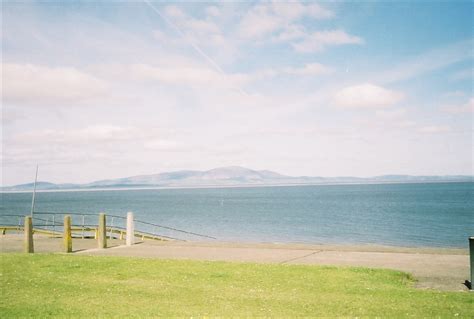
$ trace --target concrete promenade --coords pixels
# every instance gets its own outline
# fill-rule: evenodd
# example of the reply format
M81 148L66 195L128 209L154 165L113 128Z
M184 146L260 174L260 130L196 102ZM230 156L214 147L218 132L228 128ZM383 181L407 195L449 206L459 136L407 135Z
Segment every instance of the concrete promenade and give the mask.
M393 269L410 273L418 280L416 287L424 289L431 289L461 291L468 290L463 284L465 280L469 278L469 258L467 250L455 249L408 248L364 245L354 246L285 244L246 244L211 242L166 242L150 241L140 242L130 247L124 245L125 241L115 240L109 240L109 249L97 249L97 241L90 239L73 239L73 250L75 254L98 256L115 256L168 259L183 259L217 261L320 265L353 266ZM62 239L35 235L35 252L60 252ZM0 244L1 252L21 252L23 248L23 236L15 235L1 236Z

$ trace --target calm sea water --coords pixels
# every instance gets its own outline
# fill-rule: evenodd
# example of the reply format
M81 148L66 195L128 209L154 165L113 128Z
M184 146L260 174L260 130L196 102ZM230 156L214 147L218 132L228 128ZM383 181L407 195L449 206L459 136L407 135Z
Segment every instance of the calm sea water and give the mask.
M219 241L256 242L360 244L379 244L403 246L467 247L467 236L474 236L474 183L439 183L431 184L336 185L322 186L262 187L204 189L189 189L57 192L37 193L36 211L97 213L102 211L110 214L125 215L127 211L133 211L138 219L183 229L216 237ZM2 193L0 215L29 213L31 204L31 193ZM188 239L199 239L173 232L161 230L162 234Z

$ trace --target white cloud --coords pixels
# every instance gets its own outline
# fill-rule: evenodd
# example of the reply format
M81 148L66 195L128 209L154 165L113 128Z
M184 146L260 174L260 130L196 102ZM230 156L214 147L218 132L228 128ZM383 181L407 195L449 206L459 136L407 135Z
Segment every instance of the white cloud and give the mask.
M270 33L276 32L282 29L293 21L306 16L316 19L326 19L331 18L335 15L330 11L317 4L306 4L298 2L285 3L271 2L273 3L259 4L253 7L245 14L240 23L238 33L244 38L260 38Z
M162 128L127 126L121 126L104 124L71 129L49 129L35 130L15 135L5 140L4 156L6 165L15 164L24 162L35 161L49 163L72 163L99 156L101 161L113 161L118 155L126 157L134 156L138 151L142 156L144 151L177 152L187 148L175 140L177 134L186 133Z
M316 19L328 19L334 16L333 12L323 7L316 3L308 4L297 2L286 3L282 2L275 2L270 3L271 10L274 14L289 21L297 19L304 16L310 17Z
M306 30L303 26L295 24L291 24L293 25L288 25L284 27L282 31L277 35L272 38L274 42L285 42L297 39L301 39L307 35L307 31Z
M165 8L165 13L168 18L164 20L172 33L167 35L159 31L154 32L155 37L168 47L171 43L172 46L180 46L184 48L191 49L203 57L215 67L223 62L233 61L238 53L238 44L226 35L222 29L227 29L223 26L218 24L219 20L221 23L224 16L220 17L221 12L220 8L213 6L205 8L206 16L203 18L195 18L192 14L188 14L176 6L172 5Z
M72 67L52 67L29 64L16 64L8 63L2 65L2 76L3 100L7 103L11 103L16 105L27 104L45 104L74 103L102 96L106 94L108 86L106 82L91 75Z
M398 109L392 110L377 110L376 113L376 117L386 120L392 120L399 119L405 116L406 114L406 109L402 108Z
M474 99L472 96L468 101L462 104L456 105L448 105L441 107L441 110L448 113L456 114L469 113L474 112Z
M369 83L368 83L347 87L337 92L334 97L334 101L337 106L349 108L360 108L375 109L387 107L397 103L403 98L403 93L391 90Z
M143 145L145 149L149 150L170 151L189 151L190 149L185 147L181 145L175 141L171 140L159 139L152 139L148 141L145 141Z
M209 6L207 7L206 7L205 11L208 16L215 17L220 16L221 12L219 8L215 6Z
M212 54L206 54L219 61L227 61L232 60L239 56L239 48L250 40L261 43L269 41L276 42L297 42L291 44L295 51L304 53L321 51L330 46L349 44L360 44L364 41L359 37L349 34L342 30L334 30L320 31L311 33L302 26L302 18L323 19L328 19L334 16L333 12L317 4L309 4L297 2L286 3L271 2L267 3L260 3L250 8L243 16L236 30L230 30L223 25L219 26L215 23L220 20L214 18L221 13L218 7L212 6L205 8L206 16L202 20L187 14L181 9L175 5L167 6L164 11L174 29L178 28L183 35L185 42L200 46L200 52L203 48L211 49ZM171 38L167 42L162 32L155 32L156 38L163 42L178 43L179 39Z
M348 34L343 30L328 30L326 31L318 31L313 33L306 36L299 42L292 43L293 48L298 52L307 53L314 52L318 52L323 50L327 47L331 46L335 46L349 44L363 44L364 42L362 38Z
M262 37L267 34L275 31L280 28L282 22L280 18L270 12L267 6L262 5L258 5L250 10L243 18L240 24L239 30L239 34L244 38L257 38Z
M402 128L408 128L416 126L416 121L408 120L404 120L399 122L398 121L397 126L398 126Z
M419 128L418 131L422 133L432 134L439 133L449 132L451 130L449 126L445 125L432 125L430 126L424 126Z
M175 18L186 18L186 14L178 7L174 5L169 5L167 6L166 6L164 11L167 16Z
M177 25L181 31L183 31L188 37L192 34L211 34L216 33L220 35L221 31L215 23L208 19L198 19L191 16L187 14L176 6L172 5L166 7L165 10L166 15L172 20L172 23ZM214 13L214 14L218 13L217 7L210 7L210 12Z
M73 144L107 143L131 140L138 140L147 135L147 133L139 129L132 127L124 127L113 125L95 125L77 129L53 130L51 129L39 130L31 132L22 133L14 137L11 142L12 144L21 145L25 145L35 144L40 141L47 143L72 145Z
M334 17L334 13L330 10L323 7L316 3L312 3L303 8L307 13L307 15L316 19L329 19Z
M333 73L335 71L330 67L326 66L319 63L308 63L301 67L292 67L274 68L270 68L262 70L257 71L251 74L249 74L249 78L254 81L263 79L268 78L287 75L294 76L315 76L328 75Z
M124 65L120 64L108 65L98 65L90 68L98 73L103 77L111 80L119 76L134 81L156 82L168 85L183 86L214 88L226 88L234 90L250 84L260 80L282 76L321 76L330 74L334 72L333 68L317 63L308 63L301 67L293 67L271 68L256 71L249 73L243 73L223 74L211 68L194 63L187 63L183 62L171 63L167 65L134 64Z
M2 108L0 112L0 123L3 125L9 125L14 123L20 120L25 119L25 115L15 110L10 108L6 108L6 107L2 105Z
M333 71L332 69L328 67L318 63L310 63L303 66L305 67L299 68L285 68L283 69L285 73L293 75L311 76L320 75L324 75L332 73Z
M155 80L166 84L179 86L183 85L196 86L200 86L236 89L250 79L244 74L222 74L210 68L205 67L191 66L181 67L177 66L173 67L152 66L147 64L133 64L125 67L132 78L138 80Z
M262 16L255 16L255 21L263 19L263 30L257 30L253 37L242 36L239 23L253 4L224 2L207 5L178 3L165 11L166 4L154 4L162 15L182 30L183 35L147 7L117 4L117 15L104 15L101 11L67 12L67 19L56 18L56 13L46 10L24 14L22 9L10 14L4 25L6 37L4 56L5 61L43 66L56 75L52 90L43 83L53 82L35 74L33 83L17 95L17 102L36 90L28 99L33 103L94 105L96 107L42 108L6 106L19 114L5 114L3 137L8 165L6 182L13 184L30 178L34 162L51 167L45 176L52 181L90 180L179 169L198 169L230 164L239 164L297 174L352 174L365 175L406 172L416 173L461 172L471 169L470 157L465 155L472 147L472 132L465 133L470 116L446 116L437 106L462 106L472 95L444 97L438 102L439 96L424 93L438 91L436 78L425 77L422 86L410 87L409 108L398 102L402 94L391 89L408 87L409 82L394 86L386 84L387 79L403 79L439 68L435 76L447 79L442 92L458 90L460 86L448 81L454 69L441 67L470 57L471 43L451 47L445 55L437 51L415 57L396 56L366 64L373 57L369 51L364 58L341 62L340 54L300 55L292 49L292 45L306 46L303 51L328 50L346 44L355 46L363 42L364 33L358 33L350 26L362 26L346 22L344 17L334 21L315 21L313 17L329 19L334 13L320 10L312 2L267 4ZM337 95L342 107L373 108L368 111L354 112L334 108ZM450 128L452 134L439 134L423 140L418 129L427 133ZM229 75L224 75L194 48L193 43ZM139 33L129 16L143 22ZM369 47L383 50L383 43L371 42ZM235 86L242 86L249 94L241 94ZM177 134L154 128L177 129ZM246 148L241 151L225 150L242 146ZM150 40L154 28L160 28L154 34L157 40ZM430 161L434 154L443 161ZM68 79L67 74L76 74L75 80ZM259 25L249 25L250 32ZM436 128L423 126L437 124Z

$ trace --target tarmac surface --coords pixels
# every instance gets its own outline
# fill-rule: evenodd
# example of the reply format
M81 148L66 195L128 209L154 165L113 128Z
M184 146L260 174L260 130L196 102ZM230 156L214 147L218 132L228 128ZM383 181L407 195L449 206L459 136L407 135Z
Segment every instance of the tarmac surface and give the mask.
M96 256L122 256L126 257L220 261L289 264L351 266L392 269L407 272L413 275L417 279L416 288L457 291L466 291L465 280L469 279L469 257L467 249L418 248L411 248L365 245L317 245L260 243L252 244L214 242L200 242L148 241L138 242L132 246L125 246L125 241L114 239L108 241L108 249L97 249L97 242L93 239L73 238L73 253L78 254ZM54 238L42 235L34 235L35 253L50 253L62 251L62 238ZM0 253L23 252L23 236L19 234L0 235Z

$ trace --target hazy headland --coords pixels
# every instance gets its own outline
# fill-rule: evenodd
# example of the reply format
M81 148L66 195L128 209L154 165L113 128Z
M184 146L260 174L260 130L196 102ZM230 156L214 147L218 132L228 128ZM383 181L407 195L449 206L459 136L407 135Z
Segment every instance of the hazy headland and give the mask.
M342 184L365 184L388 183L420 183L443 182L474 182L474 176L464 175L424 176L402 175L384 175L369 177L362 177L342 176L332 177L310 176L290 176L267 170L257 170L236 166L229 166L204 171L192 170L185 170L160 173L156 174L142 175L113 179L100 180L82 184L68 183L59 184L45 181L37 182L37 190L84 190L154 188L193 188L216 187L263 186L319 185ZM22 184L2 187L0 191L29 191L33 190L34 183Z

